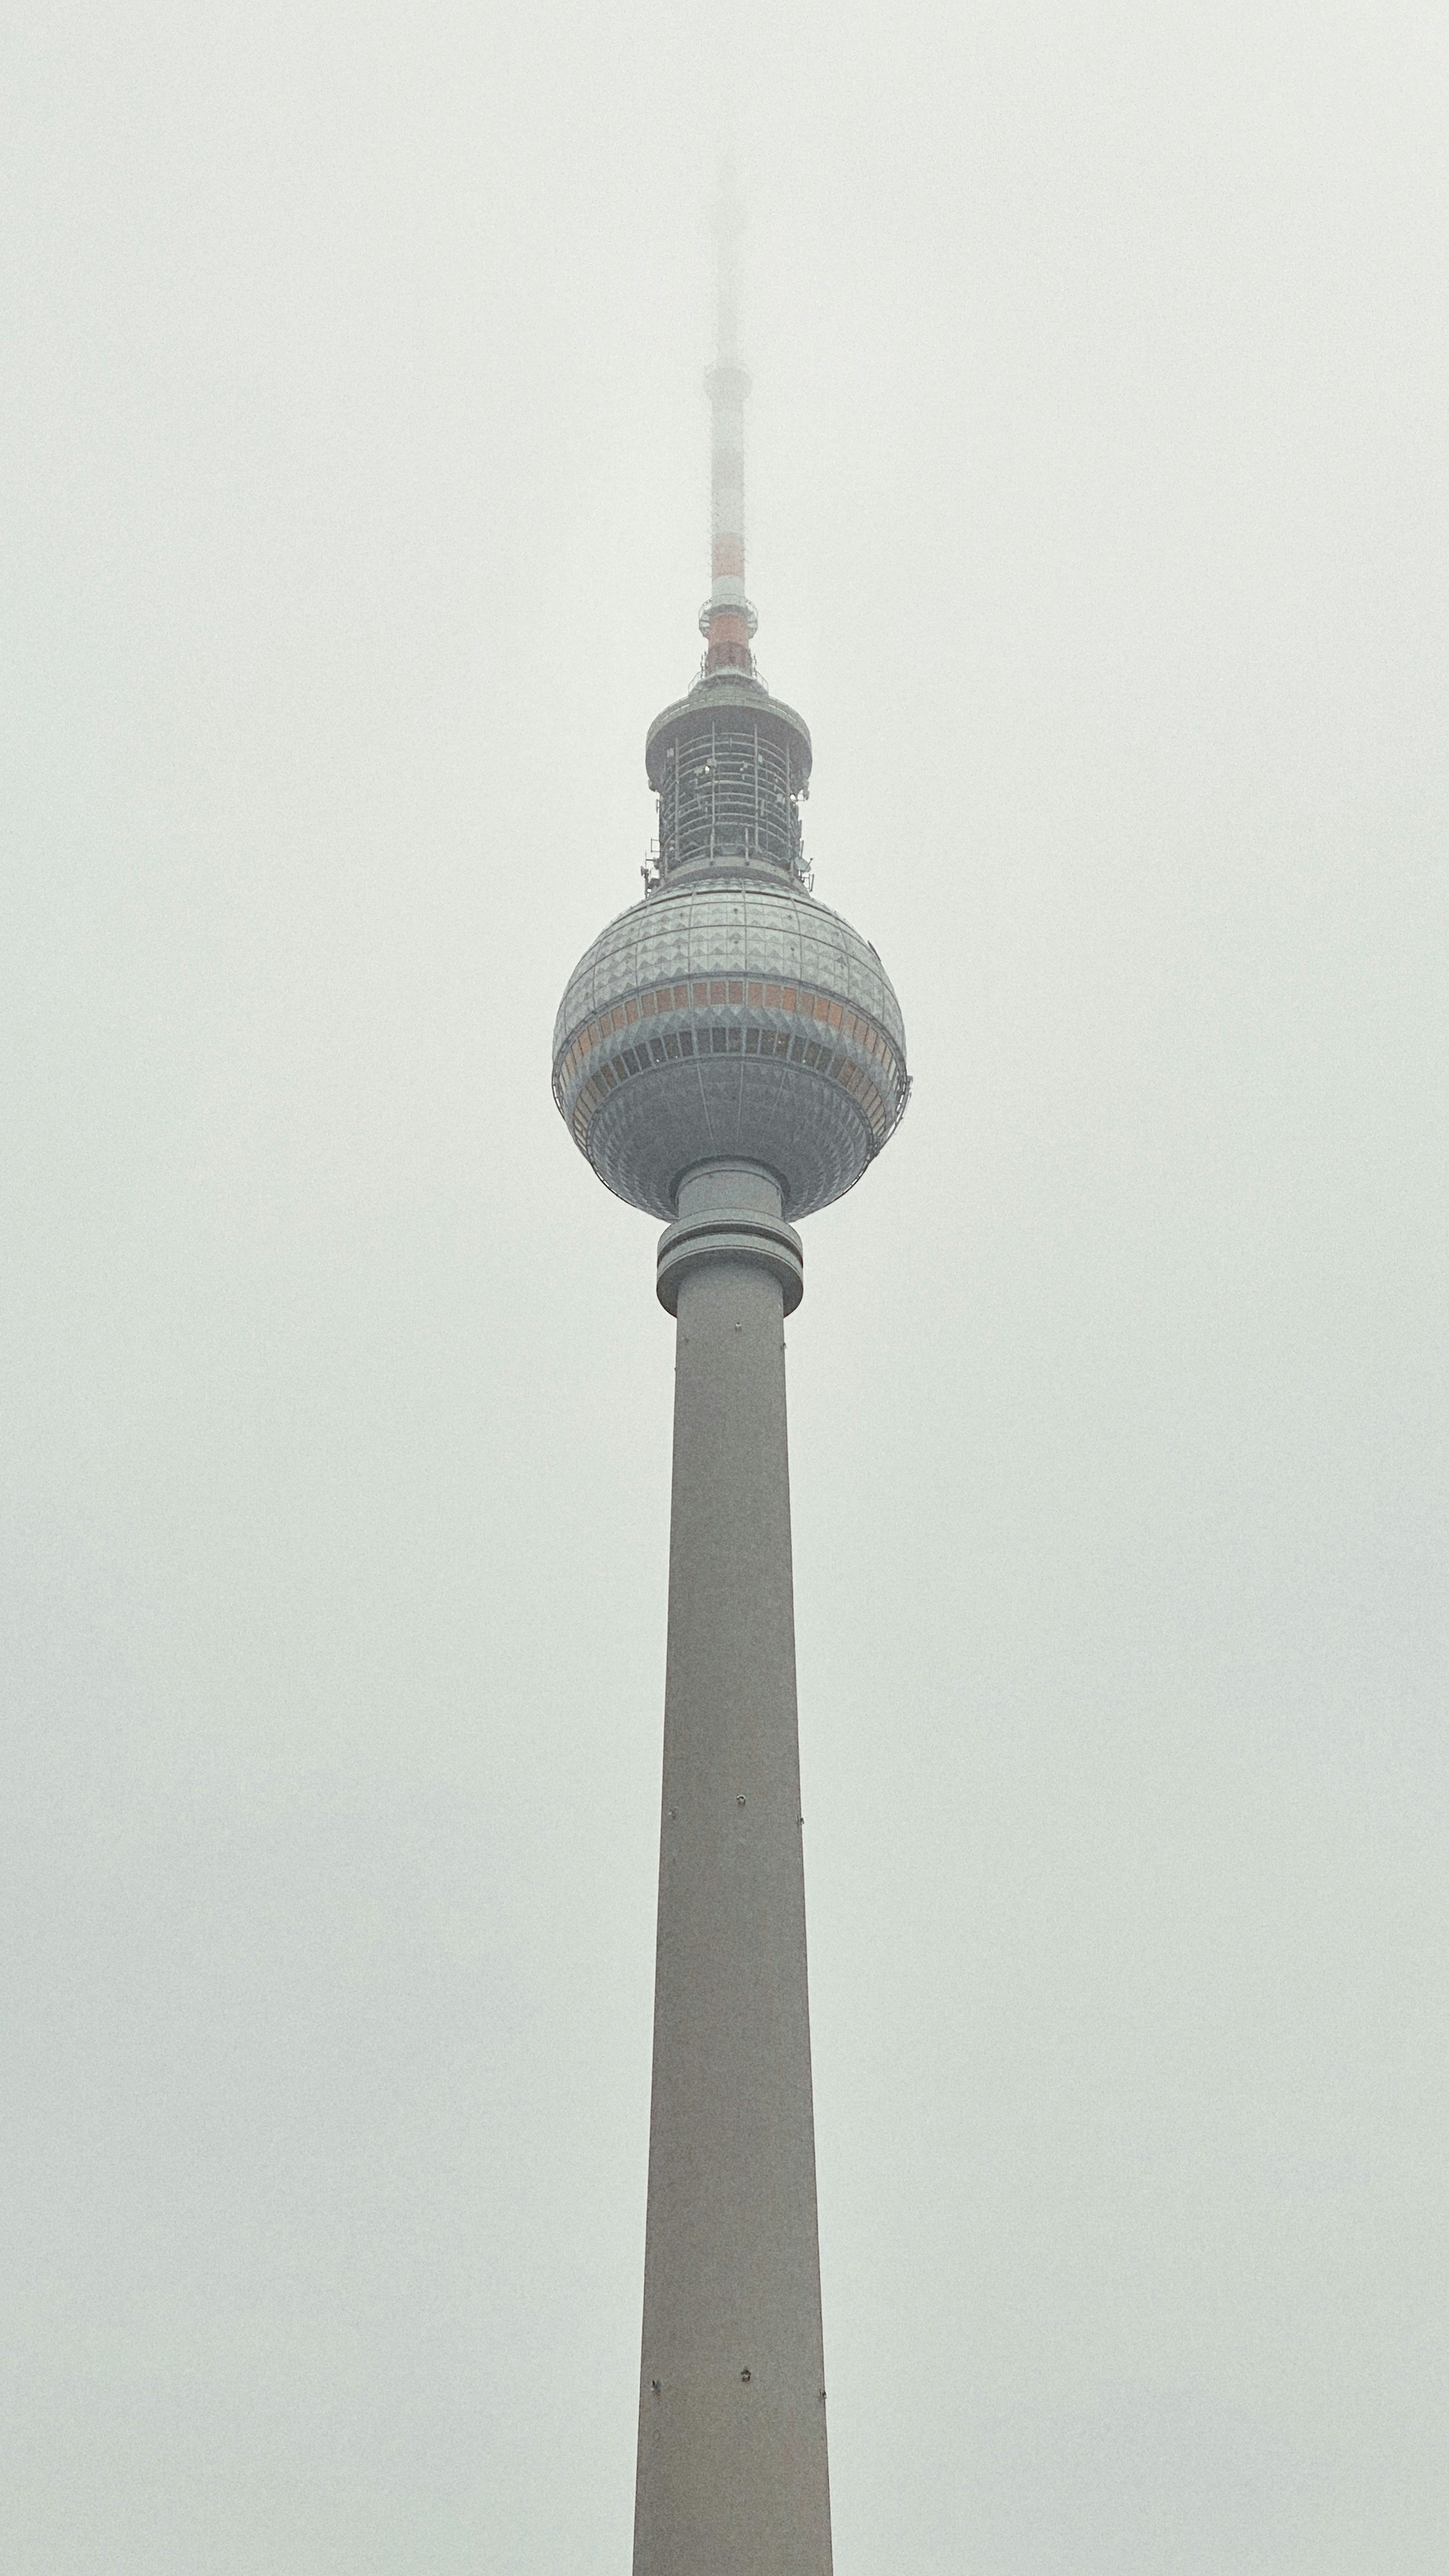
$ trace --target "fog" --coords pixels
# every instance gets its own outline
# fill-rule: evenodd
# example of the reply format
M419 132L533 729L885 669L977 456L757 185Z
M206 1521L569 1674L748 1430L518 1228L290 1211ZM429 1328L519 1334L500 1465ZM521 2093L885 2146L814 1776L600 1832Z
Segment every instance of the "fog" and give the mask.
M808 1223L808 1296L788 1329L818 2144L837 2576L1440 2576L1449 2562L1449 1747L1445 1747L1446 822L1449 822L1449 33L1442 12L1380 6L19 6L3 32L3 2564L8 2576L604 2576L629 2562L644 2213L672 1350L653 1295L654 1227L611 1200L553 1109L552 1013L573 961L637 891L652 820L642 737L692 676L708 579L706 409L715 90L738 88L751 588L767 682L807 716L815 890L876 942L903 1000L916 1094L899 1137L865 1184Z

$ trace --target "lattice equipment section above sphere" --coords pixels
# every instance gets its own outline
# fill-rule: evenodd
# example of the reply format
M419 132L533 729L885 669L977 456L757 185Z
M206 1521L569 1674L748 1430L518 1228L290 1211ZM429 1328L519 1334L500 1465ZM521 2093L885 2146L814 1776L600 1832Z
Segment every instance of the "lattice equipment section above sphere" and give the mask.
M646 770L657 797L659 874L666 882L685 869L754 864L803 882L806 876L800 803L808 795L812 758L811 738L803 720L754 679L732 671L702 681L687 699L663 711L650 728L646 744Z

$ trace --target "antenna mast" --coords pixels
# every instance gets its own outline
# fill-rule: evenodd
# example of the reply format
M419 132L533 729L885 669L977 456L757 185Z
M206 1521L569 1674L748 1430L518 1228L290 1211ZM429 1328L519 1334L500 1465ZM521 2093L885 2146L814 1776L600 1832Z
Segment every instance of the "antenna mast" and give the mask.
M744 399L750 388L750 378L740 362L738 344L738 243L746 221L730 156L723 161L715 217L716 245L716 357L704 380L711 404L712 588L699 620L706 641L705 674L735 669L751 676L755 671L751 643L758 621L744 588Z

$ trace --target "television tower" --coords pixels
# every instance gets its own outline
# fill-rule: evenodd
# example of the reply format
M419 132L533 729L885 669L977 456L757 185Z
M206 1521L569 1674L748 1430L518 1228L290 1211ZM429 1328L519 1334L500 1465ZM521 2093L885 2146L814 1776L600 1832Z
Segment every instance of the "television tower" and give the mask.
M657 1960L634 2561L635 2576L830 2576L831 2554L800 1807L783 1323L804 1294L799 1220L849 1191L894 1132L909 1095L901 1010L874 948L812 895L799 818L813 759L806 723L766 689L753 664L754 611L744 590L743 415L749 385L737 347L737 201L726 187L720 207L716 361L705 378L712 411L712 584L700 621L707 646L696 682L648 728L645 769L658 802L658 843L643 899L606 927L571 975L554 1027L553 1089L562 1117L601 1181L630 1204L661 1219L656 1293L677 1326Z

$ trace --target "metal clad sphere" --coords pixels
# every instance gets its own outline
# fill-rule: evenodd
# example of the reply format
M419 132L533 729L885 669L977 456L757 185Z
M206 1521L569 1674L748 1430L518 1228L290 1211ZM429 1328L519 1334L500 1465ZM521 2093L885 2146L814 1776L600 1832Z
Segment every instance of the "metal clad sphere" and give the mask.
M875 951L841 917L797 888L743 875L668 884L616 919L586 953L570 980L554 1028L554 1091L561 1113L598 1175L625 1201L667 1220L675 1214L674 1192L683 1171L706 1159L730 1156L761 1162L779 1174L791 1221L828 1204L853 1186L899 1122L908 1094L903 1021L894 991Z

